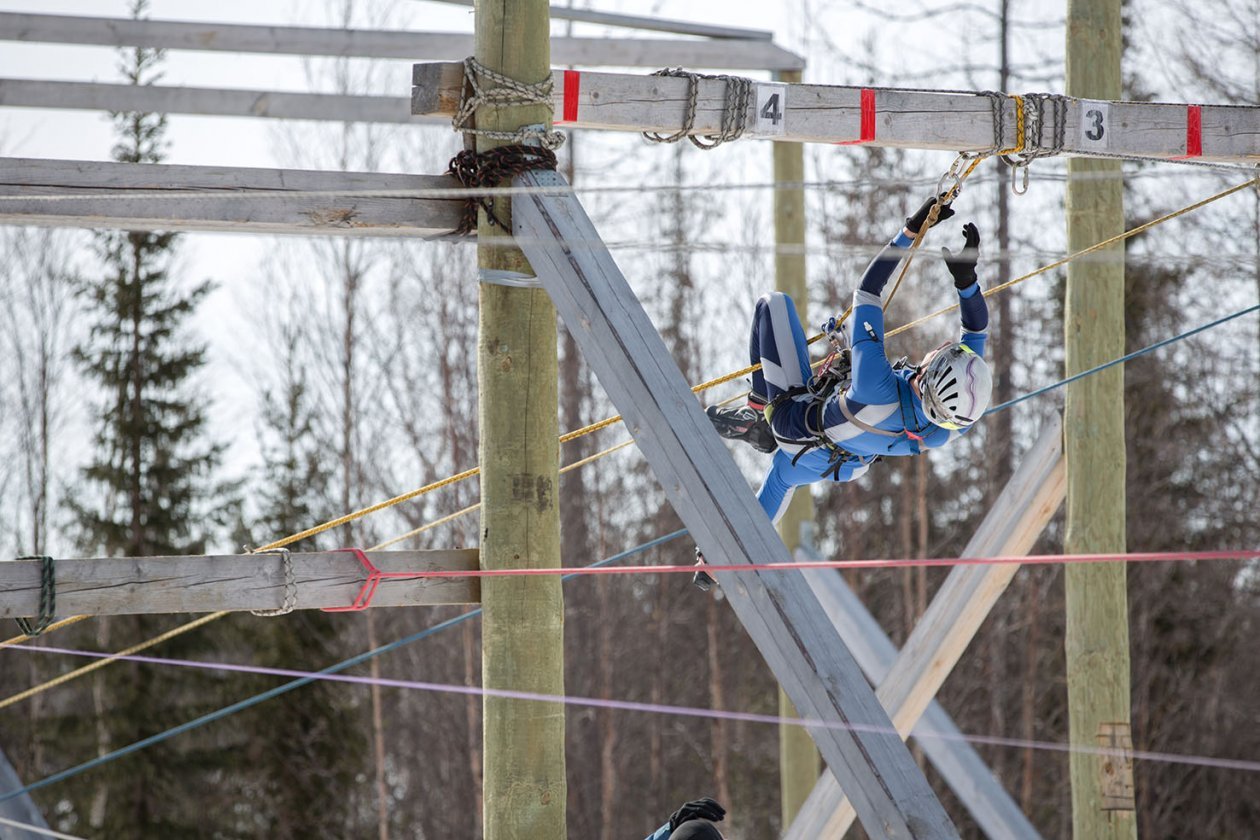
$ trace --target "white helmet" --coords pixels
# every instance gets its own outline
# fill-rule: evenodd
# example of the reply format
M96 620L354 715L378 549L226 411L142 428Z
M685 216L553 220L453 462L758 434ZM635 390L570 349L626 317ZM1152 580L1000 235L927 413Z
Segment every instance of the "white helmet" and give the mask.
M922 401L924 412L931 422L945 429L956 430L970 426L982 416L990 401L992 389L992 375L984 359L963 343L951 343L929 354L921 371L922 385Z

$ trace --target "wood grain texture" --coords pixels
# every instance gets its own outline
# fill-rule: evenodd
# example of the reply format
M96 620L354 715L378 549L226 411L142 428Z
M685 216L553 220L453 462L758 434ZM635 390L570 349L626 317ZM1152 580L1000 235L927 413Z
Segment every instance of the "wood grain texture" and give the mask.
M450 176L421 176L291 170L0 158L0 223L140 230L214 231L276 234L446 237L458 225L463 200L435 197L460 185ZM302 195L309 192L362 192L366 195ZM180 192L212 193L194 197ZM412 190L421 196L403 195Z
M203 612L277 609L283 604L287 584L280 554L262 553L245 555L72 559L57 559L55 565L57 615L64 616ZM437 551L395 551L367 552L368 558L383 572L416 572L418 577L381 580L370 604L375 607L474 604L480 601L479 578L422 578L424 571L476 570L479 552L475 549ZM368 575L355 555L349 552L292 553L297 610L344 606L353 603ZM0 561L0 618L35 616L38 611L42 563L38 560Z

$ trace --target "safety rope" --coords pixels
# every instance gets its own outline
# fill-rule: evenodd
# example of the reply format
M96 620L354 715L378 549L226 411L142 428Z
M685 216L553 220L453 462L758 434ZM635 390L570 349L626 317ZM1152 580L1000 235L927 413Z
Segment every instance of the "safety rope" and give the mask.
M1196 210L1247 188L1260 185L1259 176L1178 210L1157 218L1007 282L983 292L988 297L1087 254L1104 248L1168 221ZM259 551L279 548L326 531L479 474L481 468L473 468L393 498L350 513L263 546ZM759 370L761 364L755 364L696 385L690 390L699 393ZM610 426L622 419L620 414L562 435L559 442L566 442ZM75 677L79 672L70 672L52 683L38 686L0 702L0 709ZM139 650L164 639L224 616L227 611L208 615L132 650ZM887 336L892 337L934 318L959 308L955 305L944 308L890 331ZM52 630L84 620L90 616L76 616L51 625L48 629ZM26 641L29 637L22 636L0 643L2 647ZM812 344L823 337L822 332L806 340ZM851 306L840 319L845 320L851 312ZM108 664L108 659L97 665Z
M686 138L700 149L710 150L728 141L737 139L743 135L747 124L747 115L752 103L753 81L745 77L726 75L708 75L691 72L678 68L665 68L651 74L657 76L683 78L688 80L688 92L682 124L678 131L667 136L651 132L642 132L643 138L656 143L674 143ZM700 79L725 81L724 102L718 134L699 137L692 135L697 108L699 83Z
M41 583L37 617L33 620L22 617L16 618L16 622L24 635L28 637L38 636L47 630L55 618L56 589L55 574L55 560L50 556L46 555L20 556L17 560L41 560Z
M546 149L554 150L563 145L565 137L562 132L529 125L510 131L472 128L476 110L483 107L504 107L542 105L551 110L553 83L550 73L542 81L532 84L519 81L494 70L470 56L464 60L464 81L460 101L452 120L454 130L464 133L517 144L536 142ZM482 86L488 81L494 86Z

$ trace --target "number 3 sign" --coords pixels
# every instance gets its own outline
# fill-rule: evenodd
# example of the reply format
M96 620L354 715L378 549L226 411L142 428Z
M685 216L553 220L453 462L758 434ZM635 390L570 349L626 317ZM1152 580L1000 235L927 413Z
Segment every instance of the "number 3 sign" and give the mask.
M1080 111L1080 145L1082 149L1105 150L1109 144L1109 102L1081 99L1079 103Z

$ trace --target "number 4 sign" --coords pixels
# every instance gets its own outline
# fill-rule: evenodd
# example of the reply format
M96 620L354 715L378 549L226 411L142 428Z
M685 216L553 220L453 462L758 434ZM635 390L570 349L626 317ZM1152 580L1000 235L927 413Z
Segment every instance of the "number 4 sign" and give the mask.
M1080 145L1083 150L1106 150L1109 145L1109 103L1105 101L1083 99L1079 101L1080 115Z
M758 136L776 136L785 134L785 119L787 84L756 84L755 110L756 118L752 133Z

